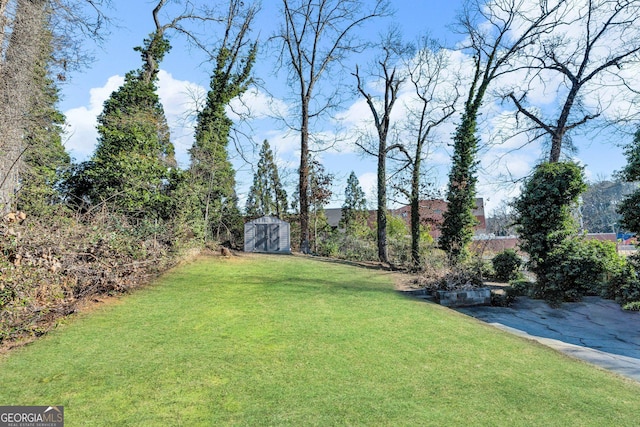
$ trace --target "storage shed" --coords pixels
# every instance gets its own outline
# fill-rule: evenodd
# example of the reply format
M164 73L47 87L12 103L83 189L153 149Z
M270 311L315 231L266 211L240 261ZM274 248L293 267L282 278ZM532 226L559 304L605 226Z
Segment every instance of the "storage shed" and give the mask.
M271 216L265 216L246 223L244 229L244 252L290 253L290 226L287 222Z

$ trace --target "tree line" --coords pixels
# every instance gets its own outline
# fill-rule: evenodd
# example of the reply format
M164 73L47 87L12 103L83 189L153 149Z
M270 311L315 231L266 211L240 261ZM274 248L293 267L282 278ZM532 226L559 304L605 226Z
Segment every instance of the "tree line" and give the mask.
M239 206L234 168L230 159L233 122L227 114L227 106L255 84L254 67L260 41L252 36L259 5L237 0L227 1L224 13L215 12L196 2L174 2L184 9L173 17L161 13L172 1L159 0L150 12L154 26L139 48L141 67L126 73L124 84L109 96L98 119L98 144L90 160L74 165L62 145L63 116L57 109L59 86L67 73L84 66L81 37L102 38L108 0L1 0L0 5L0 136L0 204L4 212L24 210L36 215L56 212L61 205L80 213L107 208L141 224L169 224L178 239L187 236L203 242L240 242L243 216L296 214L299 250L308 254L315 247L319 212L331 195L330 178L314 153L326 148L327 142L314 140L315 123L338 112L346 84L366 103L372 119L361 134L351 136L363 154L377 158L376 258L388 264L388 190L411 204L410 263L417 268L423 263L420 247L425 234L419 216L419 201L433 189L429 173L434 147L447 143L437 129L455 120L446 199L448 203L439 244L454 265L467 259L476 219L471 213L475 205L480 151L484 144L478 128L486 103L499 101L513 109L517 124L510 138L525 133L529 142L544 140L548 147L545 163L566 163L573 151L571 135L590 126L632 125L637 117L633 102L618 103L611 90L631 101L638 94L633 71L640 63L640 2L631 0L549 1L501 0L465 0L453 27L462 40L454 50L425 35L408 43L393 25L378 41L365 38L362 31L368 24L392 17L391 3L384 0L281 0L281 22L270 41L278 50L278 66L287 76L296 114L286 122L300 137L296 190L289 201L268 141L263 142L254 179L244 210ZM158 72L165 55L170 55L172 35L184 37L209 57L211 84L197 116L189 167L178 169L169 128L157 91ZM344 222L348 224L356 210L362 223L362 201L354 175L348 183ZM395 117L401 90L410 90L413 95L407 121ZM191 29L196 21L222 30L214 45ZM552 107L539 100L535 90L552 85L557 101ZM373 63L358 64L359 52L373 52ZM451 58L457 51L465 58L461 65ZM335 72L349 77L326 82Z

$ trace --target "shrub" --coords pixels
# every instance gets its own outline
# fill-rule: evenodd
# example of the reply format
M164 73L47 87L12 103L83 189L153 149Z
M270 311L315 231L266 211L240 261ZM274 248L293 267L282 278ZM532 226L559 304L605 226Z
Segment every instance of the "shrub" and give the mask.
M626 262L622 267L612 278L602 293L602 297L613 299L624 307L627 305L640 302L640 277L637 275L640 270L640 258L637 254L628 258Z
M640 301L636 301L623 305L622 309L623 308L624 310L635 311L640 311Z
M317 251L320 256L324 256L355 261L372 261L377 259L377 249L375 243L371 240L363 237L361 238L353 236L336 231L326 234L323 238L318 240L317 245Z
M509 281L518 277L520 267L522 266L522 260L515 250L511 249L508 249L498 254L492 259L492 263L494 271L494 277L500 281Z
M535 295L543 298L551 303L559 303L563 301L578 301L585 295L600 295L607 287L612 278L619 274L624 266L624 259L617 254L614 243L576 238L566 240L550 252L542 264L534 291Z
M518 278L510 281L510 287L516 296L529 296L533 287L534 287L534 283L533 283L526 279L522 278Z
M555 265L547 259L568 237L577 234L577 226L571 214L571 208L577 203L579 196L586 188L583 169L575 163L544 163L537 166L532 176L525 181L521 195L513 204L517 218L516 222L521 241L521 249L529 255L529 267L541 280L544 289L544 275L554 275L545 269Z

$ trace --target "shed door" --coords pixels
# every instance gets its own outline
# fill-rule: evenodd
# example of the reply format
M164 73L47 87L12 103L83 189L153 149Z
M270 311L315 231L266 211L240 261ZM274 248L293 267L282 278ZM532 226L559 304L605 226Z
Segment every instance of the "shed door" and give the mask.
M260 251L269 252L278 251L280 250L279 231L279 224L256 224L256 250Z

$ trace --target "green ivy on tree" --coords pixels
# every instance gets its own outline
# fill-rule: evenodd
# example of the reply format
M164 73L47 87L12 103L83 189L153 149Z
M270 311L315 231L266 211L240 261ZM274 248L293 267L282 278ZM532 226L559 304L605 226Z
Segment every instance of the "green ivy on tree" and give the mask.
M16 200L18 210L24 211L31 215L47 215L57 212L61 199L60 184L70 169L71 161L70 157L66 152L62 143L63 128L65 121L65 117L56 107L59 97L59 92L54 81L48 75L48 63L51 53L51 44L48 40L42 43L44 47L43 54L35 64L35 75L34 87L40 88L34 95L31 101L31 110L24 137L26 147L23 165L20 175L21 184ZM49 38L51 33L47 32Z
M569 237L578 233L578 227L572 214L571 209L577 204L580 194L586 190L583 168L572 162L559 162L555 163L543 163L537 166L532 176L525 181L521 195L513 204L517 217L516 223L521 242L520 246L523 251L529 254L529 267L537 276L537 285L544 297L545 289L553 287L550 274L553 266L549 264L549 257Z
M98 129L99 137L97 149L91 160L82 166L80 177L76 179L76 193L88 198L92 204L107 202L128 215L136 217L164 217L168 215L167 208L169 201L165 191L171 168L175 167L174 151L163 107L157 94L157 65L170 48L168 41L156 33L152 33L143 46L135 49L141 52L144 63L143 68L126 73L124 84L105 101L103 111L98 117Z
M191 161L190 173L192 178L191 187L199 201L199 220L203 225L205 240L212 238L219 240L232 240L240 235L242 222L235 191L235 172L229 159L228 148L232 122L226 113L226 108L231 100L243 94L252 82L251 73L257 51L257 44L253 43L243 58L241 54L245 32L241 32L231 47L225 42L218 52L216 59L216 66L212 75L205 105L197 117L194 146L190 149Z
M472 211L475 207L476 189L477 151L478 141L476 135L476 120L478 107L468 105L463 116L461 124L457 128L454 138L454 152L452 160L452 168L449 175L449 183L447 195L448 206L443 215L444 220L439 245L449 256L451 262L456 263L465 259L468 254L468 246L472 239L477 221Z

